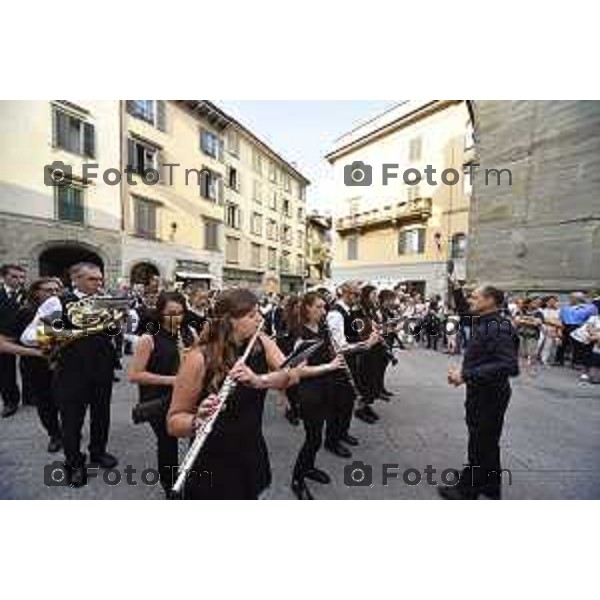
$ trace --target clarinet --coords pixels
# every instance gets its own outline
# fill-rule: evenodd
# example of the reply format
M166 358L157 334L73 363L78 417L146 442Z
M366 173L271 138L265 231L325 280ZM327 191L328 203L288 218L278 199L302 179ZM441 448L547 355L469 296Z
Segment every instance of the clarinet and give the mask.
M197 431L194 439L180 466L178 477L172 489L174 493L179 493L182 489L186 479L215 423L219 415L225 407L227 399L237 386L237 382L228 375L221 386L217 395L218 401L217 407L214 413L204 421ZM249 342L240 360L243 364L246 361L264 325L264 321L261 321L255 333Z
M351 387L356 398L360 398L361 396L360 392L359 392L355 381L350 368L348 364L344 353L342 349L338 347L336 343L329 327L326 320L323 322L325 334L329 343L333 349L335 353L340 355L342 359L343 370L346 375L347 380Z

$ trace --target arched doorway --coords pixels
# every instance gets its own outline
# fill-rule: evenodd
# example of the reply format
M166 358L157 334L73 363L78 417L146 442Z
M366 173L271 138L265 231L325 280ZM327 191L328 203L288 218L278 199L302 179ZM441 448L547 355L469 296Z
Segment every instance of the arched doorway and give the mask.
M74 264L81 262L89 262L97 265L104 272L104 264L100 256L91 250L83 246L76 244L63 244L50 247L42 252L39 257L39 270L40 276L52 276L59 277L65 285L70 285L69 270Z
M131 270L130 280L131 284L148 284L153 276L161 276L156 266L151 263L146 262L142 262L134 265Z

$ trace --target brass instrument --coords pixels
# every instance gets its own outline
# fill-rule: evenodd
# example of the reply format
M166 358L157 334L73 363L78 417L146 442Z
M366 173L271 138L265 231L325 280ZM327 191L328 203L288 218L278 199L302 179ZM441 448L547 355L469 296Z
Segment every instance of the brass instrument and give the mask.
M67 345L84 336L104 333L124 318L131 303L131 299L127 297L89 296L68 305L66 311L68 319L77 329L65 329L61 319L55 319L50 322L43 322L37 329L37 341L40 348L46 355L52 369L56 364L59 352ZM57 321L61 323L57 328Z
M237 386L237 382L228 375L225 379L217 395L218 400L218 404L214 413L205 420L198 429L192 443L179 468L178 477L173 487L173 492L177 493L181 492L187 477L195 462L219 415L225 407L227 399ZM244 352L239 361L245 363L264 325L264 319L259 325L255 333L248 343Z

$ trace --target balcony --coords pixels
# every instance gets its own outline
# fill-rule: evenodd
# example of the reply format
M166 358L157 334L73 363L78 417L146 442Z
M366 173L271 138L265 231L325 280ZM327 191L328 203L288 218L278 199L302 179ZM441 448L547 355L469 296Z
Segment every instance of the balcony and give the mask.
M406 222L427 220L432 214L432 198L417 198L404 203L400 203L395 206L387 207L383 209L377 209L340 218L336 220L336 230L341 233L356 230L360 230L373 228L392 227Z

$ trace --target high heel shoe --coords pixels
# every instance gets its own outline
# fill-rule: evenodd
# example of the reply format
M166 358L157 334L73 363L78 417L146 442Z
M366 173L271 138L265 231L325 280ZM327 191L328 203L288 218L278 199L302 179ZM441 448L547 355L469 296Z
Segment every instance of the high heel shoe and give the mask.
M313 500L313 497L308 487L303 479L297 479L292 481L291 488L294 493L299 500Z

